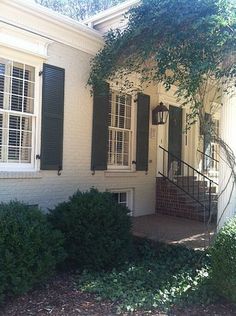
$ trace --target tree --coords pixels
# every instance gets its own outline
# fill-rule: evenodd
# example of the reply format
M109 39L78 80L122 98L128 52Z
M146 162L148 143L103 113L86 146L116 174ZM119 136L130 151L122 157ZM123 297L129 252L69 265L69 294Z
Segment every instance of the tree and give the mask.
M98 12L106 9L112 6L124 1L125 0L89 0L91 1L83 0L35 0L35 2L52 9L56 11L66 15L74 19L78 20L82 20Z

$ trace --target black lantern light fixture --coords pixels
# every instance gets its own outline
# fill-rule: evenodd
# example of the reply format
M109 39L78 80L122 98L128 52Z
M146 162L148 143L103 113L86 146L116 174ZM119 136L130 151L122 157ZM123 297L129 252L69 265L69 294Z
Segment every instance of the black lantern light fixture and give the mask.
M162 103L164 102L160 102L160 104L155 107L152 112L152 124L155 125L162 125L166 123L167 121L168 116L169 112L168 108Z

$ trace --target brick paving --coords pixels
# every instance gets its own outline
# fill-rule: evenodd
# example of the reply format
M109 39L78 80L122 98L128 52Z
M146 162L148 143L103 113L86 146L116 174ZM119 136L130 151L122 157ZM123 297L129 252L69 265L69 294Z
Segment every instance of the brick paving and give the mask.
M133 217L133 234L137 236L144 237L154 240L171 244L175 244L184 245L190 248L199 249L203 249L208 247L214 236L215 227L212 223L209 227L204 227L204 223L192 220L159 214L150 215L137 217Z

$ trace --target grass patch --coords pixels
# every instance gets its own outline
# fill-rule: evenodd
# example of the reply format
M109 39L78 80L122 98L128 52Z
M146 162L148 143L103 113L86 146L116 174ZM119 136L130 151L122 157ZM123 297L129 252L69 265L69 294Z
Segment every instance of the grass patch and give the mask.
M209 303L209 300L213 300L209 278L209 258L207 253L187 249L183 247L171 246L156 244L146 241L135 241L135 252L132 254L133 258L120 269L115 269L109 272L93 273L85 271L78 278L78 285L80 290L91 293L95 293L98 299L108 299L116 303L119 312L125 311L132 312L138 310L149 310L158 309L165 311L177 304L196 303L202 302Z

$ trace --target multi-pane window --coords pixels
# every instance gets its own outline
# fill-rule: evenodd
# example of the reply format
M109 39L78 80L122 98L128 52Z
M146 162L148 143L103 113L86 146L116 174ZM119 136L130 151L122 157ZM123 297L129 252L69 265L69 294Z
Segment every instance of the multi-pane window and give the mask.
M130 167L130 162L131 142L132 136L131 125L132 101L130 95L121 95L117 93L112 92L110 95L109 112L109 139L108 162L108 166L117 166Z
M0 58L0 163L21 163L28 164L32 163L33 149L33 138L34 122L35 118L34 113L34 101L35 97L34 93L35 87L35 69L31 66Z
M132 189L128 189L114 190L113 189L109 191L112 193L113 198L117 203L127 207L130 210L129 215L132 215L132 211L133 205L132 201L133 197L133 193Z
M127 192L116 192L112 193L113 198L117 203L122 205L128 207L128 201Z

